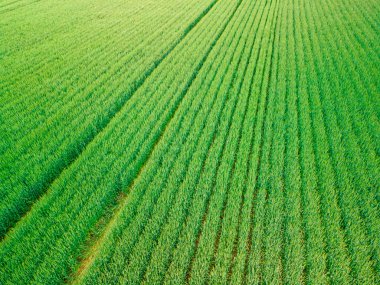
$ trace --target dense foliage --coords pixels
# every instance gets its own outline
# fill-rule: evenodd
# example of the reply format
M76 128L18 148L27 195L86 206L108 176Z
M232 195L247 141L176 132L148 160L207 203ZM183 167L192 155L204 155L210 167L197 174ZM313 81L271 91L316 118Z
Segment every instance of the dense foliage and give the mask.
M0 134L0 284L242 284L380 284L380 6L377 0L285 0L170 0L66 0L3 0L0 4Z

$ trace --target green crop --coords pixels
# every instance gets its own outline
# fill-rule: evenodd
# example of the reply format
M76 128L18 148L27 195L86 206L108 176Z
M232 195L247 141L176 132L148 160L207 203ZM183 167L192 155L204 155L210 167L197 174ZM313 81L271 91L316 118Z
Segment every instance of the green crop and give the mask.
M380 6L377 0L285 0L158 0L66 1L3 0L0 4L0 268L0 284L380 284Z

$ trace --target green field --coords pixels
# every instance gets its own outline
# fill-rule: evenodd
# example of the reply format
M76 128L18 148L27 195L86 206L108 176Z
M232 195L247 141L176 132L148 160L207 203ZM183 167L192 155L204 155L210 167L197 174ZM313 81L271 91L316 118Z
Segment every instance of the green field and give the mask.
M0 0L0 284L300 284L380 284L380 0L374 0L58 0Z

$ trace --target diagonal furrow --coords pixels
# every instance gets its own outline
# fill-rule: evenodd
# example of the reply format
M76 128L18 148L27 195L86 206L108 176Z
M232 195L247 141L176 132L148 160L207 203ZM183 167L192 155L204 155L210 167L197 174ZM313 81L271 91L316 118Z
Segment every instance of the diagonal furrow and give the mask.
M126 104L128 100L144 83L153 72L181 42L186 36L206 14L210 11L217 1L215 0L187 27L181 36L161 57L156 60L151 68L136 82L131 90L131 96L125 96L124 100L121 100L118 105L113 110L108 117L104 119L98 127L96 132L92 132L86 137L75 151L69 155L66 160L61 160L61 162L55 170L53 175L49 176L47 180L43 181L40 185L40 190L38 190L39 195L33 199L36 200L47 191L50 187L59 177L64 169L69 168L79 157L90 143L105 130L112 120ZM11 208L5 209L0 217L3 221L0 230L0 237L4 237L6 233L23 215L29 211L33 204L34 203L25 203L18 206L22 209L16 211ZM194 71L187 84L183 92L183 96L198 72L207 56L204 56L197 68Z
M123 117L118 115L117 122L112 124L111 129L107 133L96 139L96 144L92 143L90 147L86 150L86 154L91 154L95 149L100 152L104 152L105 158L112 161L112 155L119 159L117 163L117 169L112 166L112 173L97 182L88 180L100 178L101 173L98 169L103 163L99 165L94 164L96 172L90 173L86 173L82 181L78 180L84 186L90 182L100 186L86 190L92 194L86 196L86 192L81 193L64 186L67 181L75 176L80 177L82 174L69 171L65 171L65 175L52 185L54 186L47 196L40 201L33 210L33 215L29 214L3 243L1 250L1 259L7 258L4 254L20 237L32 244L33 240L38 241L34 246L35 251L27 251L12 261L18 263L17 260L30 260L34 259L40 261L35 264L29 262L29 266L36 268L35 271L30 270L29 274L35 276L36 280L43 280L48 277L43 273L43 269L46 264L50 262L57 263L57 267L50 267L54 271L60 271L58 275L52 275L50 278L56 279L63 275L67 274L67 263L61 262L67 258L65 255L72 251L74 255L78 254L77 244L81 242L85 237L87 232L100 216L105 206L109 204L110 200L117 196L117 192L120 187L117 180L110 179L110 175L116 175L119 167L123 169L123 161L117 153L111 153L108 151L107 140L112 138L112 128L119 125ZM170 119L180 102L181 89L174 85L172 92L179 88L178 92L169 105L164 117L160 120L161 122L154 127L153 133L149 133L152 129L148 124L153 122L157 119L153 113L151 117L147 123L147 118L142 118L148 131L148 135L153 139L158 137L162 130L162 124L166 122ZM52 234L57 234L57 230L50 223L43 224L45 228L42 233L32 221L42 215L47 219L53 221L58 218L61 225L75 221L70 232L77 235L63 235L57 236L54 244L50 239ZM148 155L152 141L143 142L147 139L144 132L135 136L137 150L142 146L137 142L141 139ZM232 10L229 6L222 3L215 13L225 11L229 15ZM73 196L72 202L68 205L62 206L62 194L66 196ZM75 169L83 164L98 163L94 161L90 163L82 159L80 161L76 161L71 168ZM226 21L225 17L221 23L216 23L215 29L220 33L222 26L220 26ZM57 211L57 207L62 208L58 212L50 211L48 219L45 211L53 207ZM60 251L60 255L53 255L58 246L63 248ZM212 41L207 40L202 43L213 46ZM197 33L192 33L192 39L203 40L196 37ZM125 148L126 155L134 149ZM55 199L54 204L49 204L50 199ZM2 271L8 272L9 268L2 268ZM202 57L208 51L202 50ZM194 45L202 49L202 45L196 44ZM108 162L103 165L108 170ZM201 28L193 27L198 31L202 31ZM58 231L63 231L64 227L60 227ZM187 88L185 80L182 85ZM188 74L184 74L187 81L188 79ZM104 192L100 189L108 189ZM63 185L64 189L59 190ZM161 104L166 104L164 100ZM101 141L101 139L106 139L106 141ZM138 162L135 166L140 166ZM99 160L103 159L100 155ZM157 107L160 110L162 106Z

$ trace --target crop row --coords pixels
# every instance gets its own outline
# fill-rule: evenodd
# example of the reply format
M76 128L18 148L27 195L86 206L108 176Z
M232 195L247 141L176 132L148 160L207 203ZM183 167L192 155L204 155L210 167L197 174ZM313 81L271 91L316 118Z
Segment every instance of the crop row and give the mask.
M83 153L52 185L45 196L40 199L2 242L0 256L2 267L1 277L11 282L16 279L18 283L47 283L52 284L61 282L77 264L86 237L107 208L114 202L119 193L127 188L137 174L170 120L180 104L186 113L187 106L193 98L186 96L188 90L211 50L224 29L229 17L236 8L236 2L222 1L216 4L205 17L201 18L188 30L188 34L154 71L143 85L114 118L104 131L87 147Z
M167 39L158 33L152 36L150 40L161 38L156 44L165 46L167 50L161 48L159 52L135 62L130 66L123 66L124 62L114 65L111 70L106 69L102 71L103 76L99 76L92 84L85 82L89 87L66 91L72 94L62 101L46 95L47 100L46 109L56 109L57 113L47 117L46 121L38 122L38 118L33 118L33 114L38 111L32 110L26 119L36 124L37 128L34 131L31 125L25 124L29 131L17 141L17 135L19 131L16 126L16 138L10 135L9 141L5 140L8 149L2 156L2 167L1 176L4 182L1 192L4 202L0 210L2 234L21 216L40 195L44 193L51 182L58 177L62 170L73 162L86 146L108 123L155 68L155 67L186 34L177 33ZM186 13L188 8L191 13L170 23L172 28L183 25L192 25L192 21L196 20L199 15L199 8L193 10L190 5L183 8ZM137 67L129 74L129 80L122 76L129 68ZM183 26L182 33L187 28ZM113 84L107 84L111 79ZM173 39L174 35L180 38ZM202 8L207 10L207 6ZM120 79L115 80L115 76Z
M328 59L316 63L320 78L330 75L329 80L325 79L321 92L321 99L328 139L330 158L330 162L336 180L335 185L337 191L337 200L341 215L341 223L345 232L345 242L351 258L351 278L355 278L361 283L372 283L374 279L374 270L372 264L371 248L376 247L376 237L371 232L367 233L364 225L367 220L370 224L371 231L379 227L378 206L375 202L373 190L375 186L364 173L375 173L375 169L368 171L360 168L363 164L352 165L353 160L361 153L359 145L355 143L356 139L353 131L348 132L352 123L348 117L350 111L346 107L346 100L341 94L355 92L355 84L360 84L360 80L352 84L342 72L346 68L351 68L351 75L354 74L352 67L342 66L352 55L343 51L335 52L336 44L326 45L326 41L331 41L333 37L338 35L336 29L332 29L330 33L318 40L319 45L324 44L326 48L318 50L318 44L314 45L323 57ZM316 6L321 15L327 17L323 8ZM360 123L360 116L351 119ZM333 54L333 58L326 58L327 53ZM359 169L363 173L353 172ZM364 162L361 157L357 162ZM345 32L339 32L341 37ZM361 135L365 137L364 129ZM364 92L360 90L356 95ZM352 98L352 102L358 99ZM346 131L341 131L346 127ZM368 233L370 238L367 238Z
M79 72L75 68L99 62L105 56L104 51L112 48L118 52L109 53L107 57L119 55L122 46L125 52L141 51L142 42L148 38L141 39L141 36L154 27L161 26L151 36L163 32L164 28L173 23L179 17L171 17L170 21L164 21L171 8L179 8L181 4L176 2L169 5L157 1L153 2L146 1L144 9L139 2L131 2L128 9L124 10L122 3L114 2L110 5L105 6L94 3L95 7L86 7L82 9L88 10L87 17L83 17L84 20L69 32L65 30L57 30L51 38L42 37L42 44L25 48L19 48L18 54L7 57L5 63L8 71L5 75L7 79L1 87L8 87L17 84L21 87L25 85L37 90L37 86L32 83L39 77L32 76L31 71L40 75L42 71L49 75L49 83L54 83L66 81ZM20 97L9 96L8 100L18 100L15 102L22 102L24 98L33 102L29 97L21 92ZM62 13L62 9L70 10L76 4L70 3L67 8L60 6L55 7ZM29 94L34 98L41 99L37 94ZM70 25L63 21L63 29ZM20 79L27 79L31 82L20 82ZM43 11L48 8L42 7L36 7ZM182 18L183 14L179 12L178 16ZM117 41L108 41L115 37ZM25 30L24 25L19 28ZM40 16L35 21L41 25L38 21ZM79 40L82 45L77 45ZM124 17L129 18L126 22ZM115 36L122 36L121 39ZM65 19L70 17L61 17Z
M93 104L112 91L122 98L128 98L127 94L121 92L123 87L125 92L129 92L123 82L136 84L142 78L141 73L148 72L152 64L163 51L155 46L160 44L167 48L164 42L169 40L161 36L162 31L177 24L178 20L182 21L184 15L180 14L169 21L150 37L141 41L141 32L138 27L150 29L146 22L157 24L155 19L162 19L160 9L169 12L171 8L162 5L158 7L149 7L157 12L156 16L145 19L140 19L139 24L133 26L138 33L130 33L129 29L124 29L118 21L112 26L117 29L113 32L109 29L105 29L108 37L116 36L114 41L106 41L98 36L98 42L101 38L107 44L86 53L87 49L80 49L81 53L73 53L76 57L68 60L77 64L70 64L68 69L54 76L46 91L49 95L41 96L41 100L34 94L39 94L38 89L32 90L26 100L20 96L15 96L22 103L18 108L16 104L10 104L7 122L9 134L14 130L14 139L23 138L17 142L17 151L11 150L16 158L33 140L37 136L45 136L56 129L51 127L53 123L58 124L64 117L70 124L76 117L77 113L68 112L73 109L78 111L92 105L91 110L95 110ZM94 71L89 77L78 85L78 81L82 78L77 75L78 69L83 72ZM109 90L102 88L102 84L114 81L117 88ZM125 73L128 65L132 67L142 65L140 69ZM143 51L150 53L150 58L146 60L140 59ZM26 116L33 113L33 118L25 117L20 121L20 117ZM125 40L131 43L131 46L125 47ZM188 19L193 19L195 15L187 15ZM114 61L118 62L113 67L109 64ZM113 100L117 100L116 96L109 96ZM150 47L153 44L153 49L149 50L146 46ZM7 115L7 111L3 110L3 114ZM157 37L163 38L157 42ZM3 145L9 148L11 144ZM121 34L119 28L124 30ZM118 51L121 47L123 52ZM120 79L116 82L115 77ZM177 8L174 4L172 8ZM93 60L94 56L98 60Z
M82 284L374 284L380 283L380 225L379 92L379 70L377 8L376 0L327 0L211 1L195 9L190 2L177 1L171 6L147 1L156 12L140 10L138 4L128 15L145 18L136 29L143 32L148 18L155 14L150 25L166 22L158 32L143 38L120 19L109 25L112 40L89 54L87 59L79 59L84 49L71 56L76 63L62 70L63 82L74 83L71 78L77 68L93 56L99 55L99 61L91 62L87 69L101 72L99 80L84 89L77 87L53 94L70 94L65 100L54 102L53 97L8 98L3 110L25 138L15 143L19 151L11 150L6 142L0 148L7 166L19 155L23 158L15 164L14 180L0 191L6 205L14 205L16 210L7 214L24 213L23 204L36 202L0 243L0 284L56 284L64 282ZM37 189L47 189L45 196L8 194L7 190L24 183L28 171L44 174ZM47 113L25 122L25 128L10 115L12 105L28 118L44 109ZM137 44L128 46L128 52L109 56L123 46L123 36ZM68 128L75 132L89 124L92 130L65 139ZM182 12L168 21L163 20L170 10L179 8ZM164 42L166 46L145 61L141 59ZM161 33L180 27L173 38L161 37ZM42 159L25 163L36 151L41 151ZM113 65L100 70L97 64L111 60ZM132 66L142 66L120 78L131 67L122 65L128 62ZM85 35L88 49L95 34ZM103 26L100 42L108 40ZM115 37L120 24L127 30ZM10 172L9 168L2 171L2 179ZM40 69L51 60L44 58ZM76 36L68 35L72 44ZM24 100L29 107L23 112ZM37 126L48 121L46 128ZM90 76L82 84L90 84ZM97 113L84 120L89 113Z
M0 6L0 14L16 10L22 8L31 4L34 4L32 3L36 1L34 0L13 0L9 1L3 1Z
M18 96L13 96L22 103L19 110L16 104L10 104L9 117L14 116L14 121L8 118L10 133L14 130L16 138L26 136L17 142L19 146L26 142L30 144L30 138L37 135L42 135L50 130L52 123L50 122L50 128L46 128L45 123L51 121L58 121L63 117L68 118L70 108L81 110L79 107L86 107L90 103L95 103L99 96L105 96L97 92L108 90L99 89L101 85L121 76L123 74L129 78L128 82L139 79L142 74L132 73L125 73L126 69L119 67L128 64L134 65L143 63L135 54L141 54L141 50L145 46L152 45L158 36L161 37L162 30L159 30L150 37L148 37L149 41L143 40L136 34L129 35L129 29L122 33L117 29L113 32L109 29L105 29L107 32L107 37L111 37L115 32L115 40L111 41L105 41L105 38L98 36L98 41L107 43L99 48L95 48L89 53L84 50L80 49L80 53L71 52L75 57L65 59L76 64L69 64L68 70L64 70L62 74L57 74L48 88L52 88L54 94L49 94L49 89L46 90L48 94L40 99L34 95L29 96L28 101ZM78 65L80 70L86 71L86 69L93 70L101 73L95 73L87 78L92 83L87 87L77 86L79 77L75 75L78 71ZM154 20L163 18L156 15L154 18L141 19L138 23L138 25L134 25L135 30L139 31L139 25L143 29L148 24L145 22L152 22L156 24ZM160 16L160 9L166 11L170 11L170 7L165 7L152 7ZM178 21L178 18L174 18L165 25L163 29L170 27ZM151 59L147 61L147 66L143 65L143 69L147 69L157 57L157 53ZM27 114L33 113L33 120L27 118L20 120L20 116L24 115L23 111ZM123 46L125 37L132 45L127 48ZM116 67L112 67L107 63L113 60L117 61ZM118 21L113 26L113 28L121 28ZM121 53L117 50L122 47L125 52ZM38 90L31 89L32 93L38 93ZM98 70L102 65L102 61L105 67ZM85 79L82 84L89 84ZM65 87L72 85L72 90ZM69 91L70 95L62 96ZM7 115L6 109L2 114ZM5 144L4 147L10 147L10 145ZM190 15L190 19L194 17L194 15ZM136 51L131 53L132 48ZM84 56L88 59L83 61ZM128 78L122 77L123 81ZM95 94L98 97L92 98ZM14 151L13 154L20 154ZM96 56L97 60L92 60ZM55 50L54 46L50 49ZM114 54L118 56L115 59ZM114 85L119 86L120 82L119 83ZM180 16L179 20L183 20ZM146 47L145 50L149 51Z
M68 65L68 69L53 76L55 77L48 88L57 89L53 94L48 94L39 98L35 95L26 96L27 102L23 97L15 96L22 104L20 110L16 109L22 114L24 107L26 114L34 113L33 121L24 122L26 129L20 127L20 122L12 122L17 125L14 127L17 135L23 136L22 131L27 130L32 133L34 128L44 122L62 109L67 102L72 108L74 103L87 102L83 99L91 99L91 96L98 95L95 91L99 88L99 84L105 83L114 77L118 77L122 74L132 77L131 79L136 81L142 74L130 73L125 73L125 68L119 68L125 64L131 64L131 68L137 63L141 65L143 62L137 55L141 54L142 48L146 46L150 47L158 37L162 38L157 44L162 44L169 39L161 36L162 32L169 27L183 24L194 19L194 14L189 15L171 19L168 23L149 37L143 39L137 34L145 34L140 29L149 28L148 22L153 22L153 24L160 24L155 19L162 21L162 17L158 16L164 12L168 13L173 8L179 8L175 5L169 6L162 5L157 7L148 7L158 12L155 17L142 18L134 27L137 32L130 35L128 25L125 33L117 29L125 26L118 26L120 21L116 21L112 30L105 28L108 33L98 37L98 41L103 44L87 53L87 51L91 46L69 54L73 58L64 58L74 63ZM78 86L78 80L82 78L74 75L80 71L94 70L94 72L99 72L85 78L83 83L88 84L88 80L92 82L88 88L84 86ZM162 53L162 49L158 49L154 55L148 60L143 68L149 69L153 61L157 60ZM107 62L113 61L117 61L116 67L112 67ZM132 44L130 46L125 47L124 37ZM14 112L17 104L10 104L11 110ZM66 90L62 86L68 86L73 85L73 89ZM111 37L115 36L113 41L106 41L107 37ZM144 48L148 51L154 51L155 45L152 49ZM38 93L37 90L32 89L32 93ZM68 96L61 96L70 91ZM168 44L166 44L163 50L167 49ZM106 67L101 69L101 63ZM37 115L42 112L41 118ZM89 101L94 103L92 100L97 100L93 98ZM120 48L124 51L120 54ZM84 96L82 93L89 93ZM82 60L84 56L87 60ZM186 7L183 11L187 12ZM136 50L131 53L132 49ZM52 46L51 49L56 50ZM95 56L97 60L93 60Z
M16 56L22 54L29 53L35 50L41 49L41 44L46 44L56 40L61 36L65 36L65 39L70 40L70 37L75 37L78 35L74 31L77 29L85 30L89 22L94 17L88 17L93 13L98 14L114 7L119 7L122 5L115 6L116 2L109 2L102 5L97 1L89 5L89 1L85 1L77 2L77 5L73 5L72 1L66 1L57 5L57 1L40 1L40 3L35 3L27 8L2 15L0 21L3 26L3 36L7 38L7 42L2 42L2 54L5 66L9 64L8 59L12 59L14 63L23 61L24 64L30 67L37 64L41 61L52 60L48 57L44 58L22 57ZM61 46L56 45L55 48L63 52L65 51L65 43L61 41ZM131 5L130 12L135 12L136 5ZM16 75L15 70L11 70L11 75ZM1 87L6 86L3 81ZM46 13L46 9L49 9L49 13ZM87 33L91 32L87 28ZM75 33L70 34L70 30Z
M240 20L229 28L238 32L239 40L226 38L232 42L227 51L228 57L224 59L226 63L222 65L230 68L224 78L222 85L217 88L217 95L212 87L208 89L209 96L218 96L216 104L212 98L213 108L210 115L197 117L186 143L173 146L173 150L167 153L154 153L148 162L146 170L141 173L131 192L137 195L135 199L127 199L101 243L101 248L96 250L95 259L83 281L88 284L99 282L108 283L129 283L134 284L143 281L148 284L163 281L176 284L185 282L188 277L188 271L196 246L197 232L214 231L213 235L217 234L217 229L202 219L207 207L212 213L207 217L218 223L219 219L213 217L222 206L223 198L234 163L238 146L242 138L242 123L246 121L245 128L249 130L250 120L245 120L248 107L255 108L255 104L248 104L251 72L255 73L255 64L259 57L261 40L256 41L257 33L260 40L268 15L266 6L262 1L257 8L253 3L243 2L235 16ZM196 268L191 270L195 274L190 277L191 283L201 281L210 271L204 258L208 259L211 268L209 250L213 251L213 243L202 239L201 251L204 256L195 258ZM153 159L166 161L165 167L150 165ZM254 57L252 53L256 46L259 51ZM193 112L189 109L189 116L193 117ZM179 131L178 135L188 130L184 129ZM145 196L138 194L144 189ZM252 29L257 30L251 38ZM204 107L207 115L209 105ZM216 73L224 71L218 67ZM168 135L178 136L169 131ZM159 142L167 145L164 139ZM171 251L175 252L170 260ZM253 18L250 11L255 11ZM223 191L218 189L225 187Z

